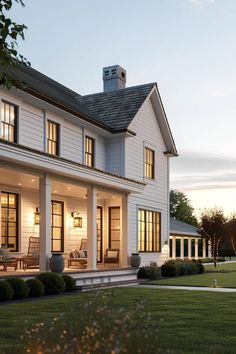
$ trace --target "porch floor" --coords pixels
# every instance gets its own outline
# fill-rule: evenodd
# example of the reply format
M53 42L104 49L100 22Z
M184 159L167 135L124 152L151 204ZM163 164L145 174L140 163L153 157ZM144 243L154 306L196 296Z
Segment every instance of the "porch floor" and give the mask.
M103 264L99 264L98 266L97 264L97 269L95 270L84 268L73 267L69 268L65 267L64 270L63 274L69 274L73 275L78 274L95 273L99 273L109 271L130 270L133 268L129 267L119 267L116 265L110 265L104 266ZM9 276L20 277L25 277L25 278L29 277L33 277L40 273L39 269L28 269L24 270L19 268L16 271L12 269L8 269L7 271L0 270L0 280Z

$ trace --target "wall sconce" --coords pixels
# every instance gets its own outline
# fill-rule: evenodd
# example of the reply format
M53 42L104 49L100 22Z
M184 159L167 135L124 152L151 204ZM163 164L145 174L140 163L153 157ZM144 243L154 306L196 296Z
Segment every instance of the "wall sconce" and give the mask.
M79 217L79 212L77 211L75 212L71 212L71 217L73 217L73 226L75 227L82 228L82 217Z
M34 219L35 225L39 225L40 221L40 211L39 207L36 207L36 212L33 214L35 214L35 218Z

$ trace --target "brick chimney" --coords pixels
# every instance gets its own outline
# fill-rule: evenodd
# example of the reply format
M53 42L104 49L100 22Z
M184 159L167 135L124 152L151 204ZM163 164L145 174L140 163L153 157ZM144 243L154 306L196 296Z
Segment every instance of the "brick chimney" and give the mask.
M114 91L120 89L125 88L126 84L126 72L121 66L117 65L107 67L103 68L103 91L106 92Z

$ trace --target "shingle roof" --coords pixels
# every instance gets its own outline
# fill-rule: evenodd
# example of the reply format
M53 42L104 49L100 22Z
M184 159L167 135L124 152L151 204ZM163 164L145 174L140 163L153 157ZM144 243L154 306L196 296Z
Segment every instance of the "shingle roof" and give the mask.
M200 237L200 235L198 232L198 231L197 227L195 227L189 224L185 223L173 218L170 218L170 234L185 235L193 236L197 237L196 236Z
M20 65L18 67L11 70L16 78L24 82L26 85L25 91L58 106L63 109L105 129L113 133L122 131L126 131L133 118L152 89L156 84L154 83L136 86L105 93L100 93L82 96L39 72L31 67Z
M104 92L82 96L77 97L77 101L88 109L96 118L104 123L113 129L117 131L127 129L130 124L132 120L151 91L156 84L155 82L147 84L131 87L110 92Z

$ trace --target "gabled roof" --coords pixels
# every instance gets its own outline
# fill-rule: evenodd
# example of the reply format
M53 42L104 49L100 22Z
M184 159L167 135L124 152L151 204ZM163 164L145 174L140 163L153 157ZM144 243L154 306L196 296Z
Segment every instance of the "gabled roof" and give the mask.
M125 88L110 92L104 92L82 96L77 97L77 101L82 105L86 107L96 118L112 128L117 131L128 129L128 127L143 103L148 96L151 91L156 84L154 83L150 83L142 85Z
M191 236L200 237L200 235L198 232L198 228L186 223L185 223L173 218L170 218L170 234L178 235L182 235Z
M115 91L92 94L83 96L28 66L20 65L16 67L8 69L15 78L22 81L26 84L24 91L53 105L73 115L105 130L111 133L129 132L134 133L129 130L129 125L144 102L149 96L152 102L167 150L165 153L172 155L177 155L175 146L160 97L156 83L152 83L121 89Z

